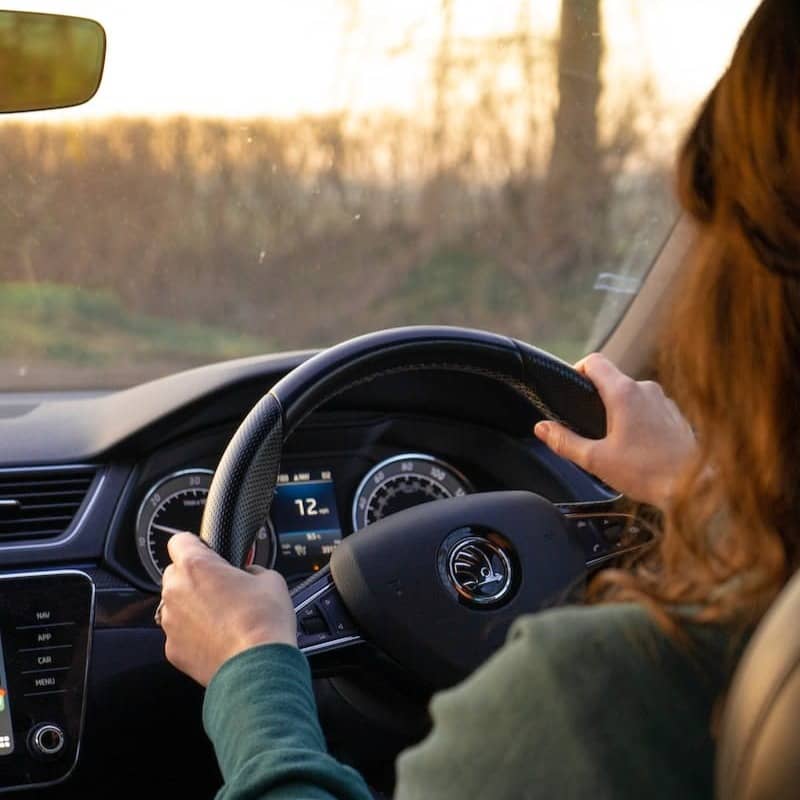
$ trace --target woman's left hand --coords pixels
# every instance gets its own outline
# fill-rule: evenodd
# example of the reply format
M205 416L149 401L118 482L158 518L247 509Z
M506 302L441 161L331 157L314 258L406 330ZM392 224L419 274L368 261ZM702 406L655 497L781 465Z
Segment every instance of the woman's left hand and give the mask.
M173 536L167 545L172 562L163 574L161 625L166 635L165 655L172 664L206 687L221 665L236 654L260 644L284 643L296 646L296 617L285 581L278 572L252 566L246 571L235 568L214 552L193 534L181 533Z

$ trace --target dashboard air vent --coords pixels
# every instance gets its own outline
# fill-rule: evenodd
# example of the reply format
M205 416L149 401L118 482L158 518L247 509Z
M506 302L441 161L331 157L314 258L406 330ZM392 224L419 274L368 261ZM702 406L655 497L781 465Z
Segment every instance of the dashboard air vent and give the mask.
M0 542L54 537L66 532L87 496L97 471L93 466L68 466L48 468L0 470Z

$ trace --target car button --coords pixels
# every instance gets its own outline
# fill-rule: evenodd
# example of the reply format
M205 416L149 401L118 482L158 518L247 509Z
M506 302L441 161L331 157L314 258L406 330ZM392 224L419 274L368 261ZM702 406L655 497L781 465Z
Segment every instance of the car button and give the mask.
M36 649L20 653L20 671L24 674L46 671L70 667L73 659L72 646L61 646L47 649Z

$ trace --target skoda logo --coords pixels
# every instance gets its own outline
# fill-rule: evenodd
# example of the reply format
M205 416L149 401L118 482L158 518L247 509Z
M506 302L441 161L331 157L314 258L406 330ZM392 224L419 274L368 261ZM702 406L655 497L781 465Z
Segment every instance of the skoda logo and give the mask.
M499 545L488 539L478 536L468 536L457 541L450 551L447 561L447 573L450 581L458 593L469 602L477 605L486 606L497 603L507 595L512 585L512 566L509 557Z

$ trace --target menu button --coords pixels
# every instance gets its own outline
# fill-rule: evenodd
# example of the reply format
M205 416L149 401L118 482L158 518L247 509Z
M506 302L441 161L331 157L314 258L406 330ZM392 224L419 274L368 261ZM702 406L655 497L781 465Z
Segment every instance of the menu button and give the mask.
M32 672L24 675L24 694L28 696L41 694L58 693L63 693L69 685L68 680L69 670L61 670L43 673Z

